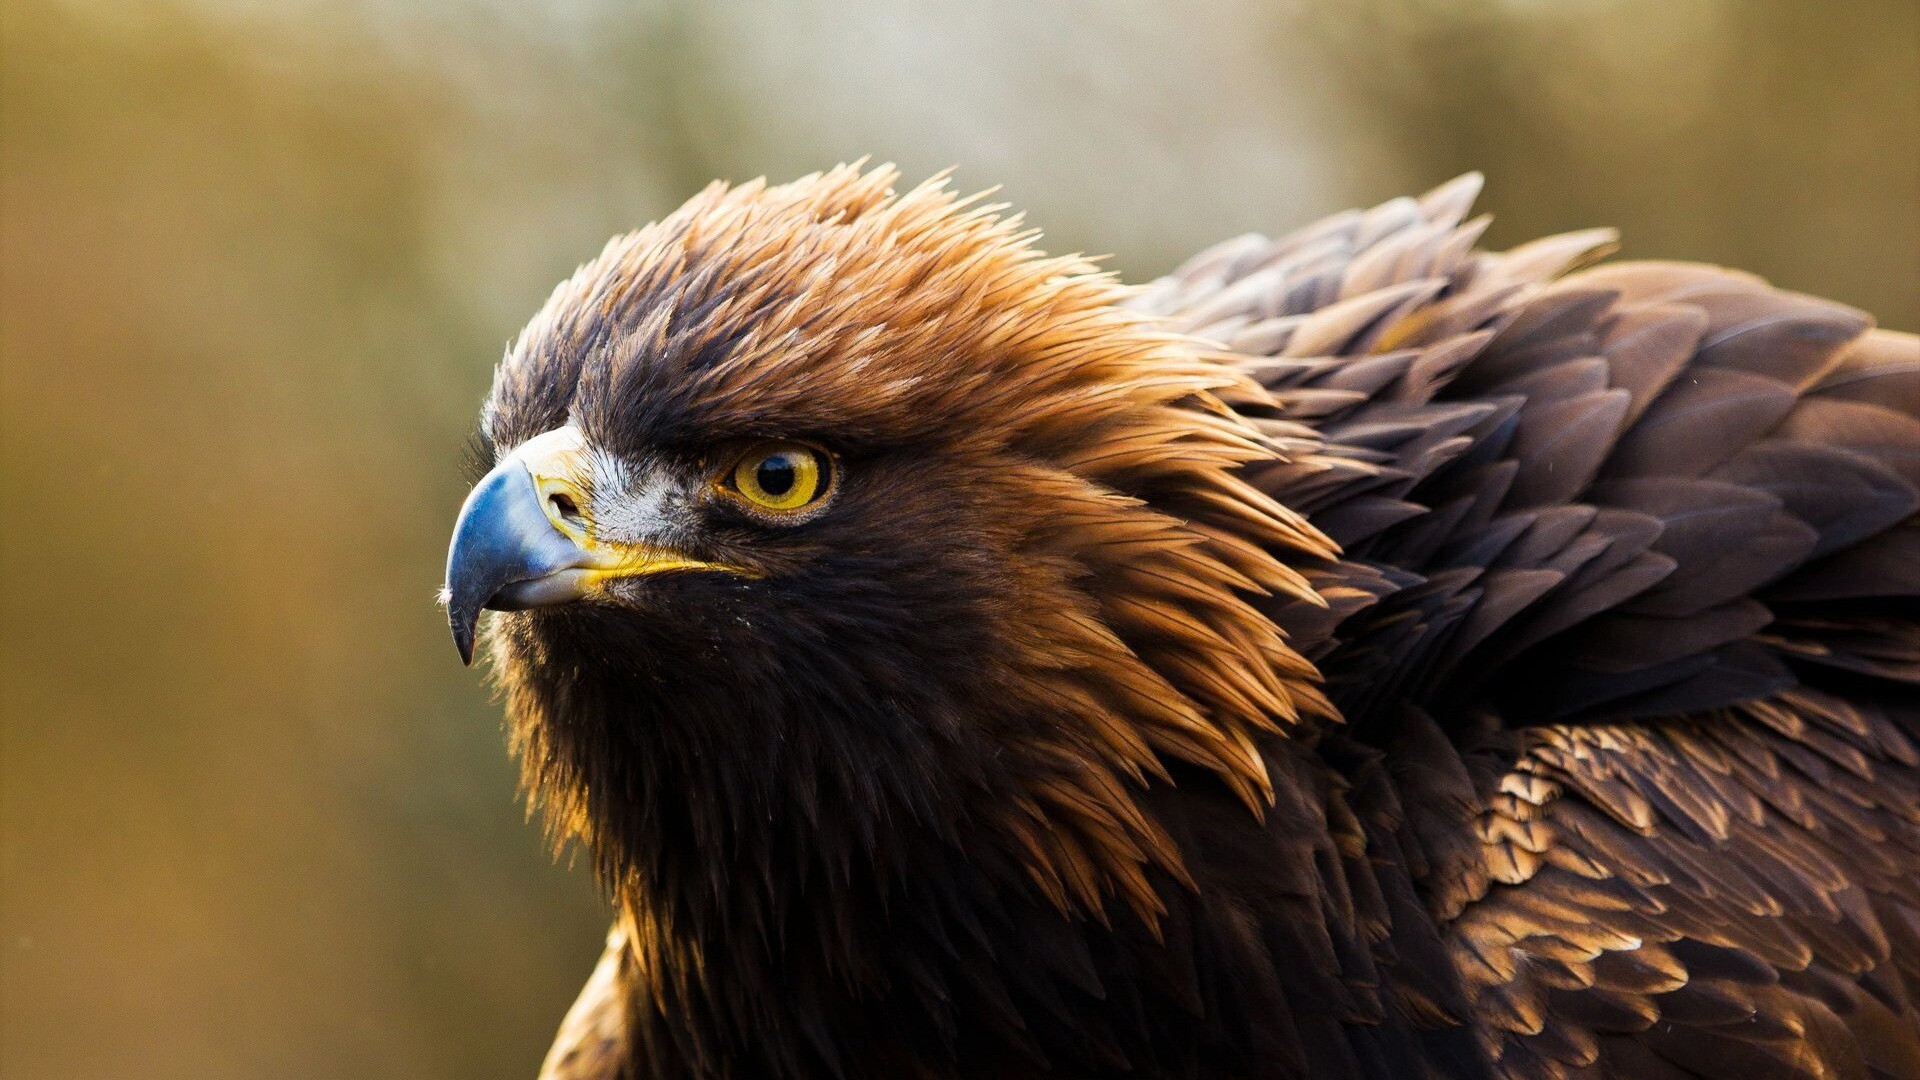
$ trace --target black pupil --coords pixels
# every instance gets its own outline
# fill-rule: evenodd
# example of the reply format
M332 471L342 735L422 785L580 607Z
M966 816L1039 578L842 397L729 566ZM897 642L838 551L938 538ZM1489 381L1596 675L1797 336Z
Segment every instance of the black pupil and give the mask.
M797 470L791 457L783 452L767 456L758 466L755 475L757 485L768 495L778 497L788 494L797 482Z

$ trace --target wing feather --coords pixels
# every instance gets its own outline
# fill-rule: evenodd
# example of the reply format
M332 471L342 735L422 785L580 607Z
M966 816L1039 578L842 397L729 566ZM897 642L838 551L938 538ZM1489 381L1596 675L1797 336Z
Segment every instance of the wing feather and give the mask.
M1618 263L1561 276L1612 246L1604 231L1553 237L1502 255L1473 251L1485 221L1467 221L1477 176L1414 199L1337 217L1278 241L1241 237L1148 289L1142 306L1223 328L1275 403L1257 417L1279 437L1287 461L1249 469L1253 481L1341 541L1342 556L1300 568L1331 603L1271 608L1298 647L1322 667L1351 739L1383 748L1400 792L1392 850L1408 862L1465 989L1479 1045L1511 1080L1813 1077L1920 1080L1920 446L1920 337L1876 329L1854 309L1774 289L1755 276L1691 263Z
M627 1016L626 968L629 963L624 930L617 924L610 933L602 956L565 1018L539 1072L539 1080L622 1080L630 1058Z

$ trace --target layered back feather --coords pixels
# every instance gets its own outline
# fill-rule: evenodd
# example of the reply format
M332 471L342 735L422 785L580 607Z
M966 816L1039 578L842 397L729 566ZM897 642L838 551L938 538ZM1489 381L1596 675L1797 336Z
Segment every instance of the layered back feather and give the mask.
M1290 460L1253 470L1259 485L1343 546L1343 559L1307 570L1322 595L1341 601L1323 616L1294 605L1278 614L1299 646L1323 663L1349 722L1361 723L1384 702L1455 706L1491 697L1523 722L1659 715L1752 700L1792 684L1787 660L1913 676L1897 626L1857 621L1842 651L1806 640L1809 604L1829 615L1911 593L1912 520L1920 484L1920 423L1914 411L1920 349L1913 336L1870 330L1870 317L1837 304L1775 290L1751 275L1691 264L1617 264L1561 277L1613 248L1611 231L1565 234L1496 256L1471 249L1488 219L1462 222L1480 181L1471 175L1425 196L1336 217L1277 242L1248 237L1212 248L1144 292L1134 306L1167 314L1178 328L1227 343L1279 404L1255 411Z
M1920 497L1920 338L1873 328L1866 314L1712 266L1627 262L1569 273L1612 248L1611 232L1575 232L1495 255L1472 249L1487 219L1465 220L1480 180L1470 176L1414 199L1338 216L1276 242L1251 236L1210 248L1133 302L1237 351L1277 404L1251 410L1286 458L1252 470L1254 482L1340 543L1341 557L1303 568L1328 607L1282 601L1273 615L1323 671L1351 742L1400 780L1387 850L1405 860L1445 938L1478 1041L1499 1077L1920 1077Z

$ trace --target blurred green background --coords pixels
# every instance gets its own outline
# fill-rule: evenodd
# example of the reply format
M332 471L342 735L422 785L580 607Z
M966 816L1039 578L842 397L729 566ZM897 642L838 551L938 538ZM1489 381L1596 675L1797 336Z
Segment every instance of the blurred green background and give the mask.
M912 178L955 164L963 188L1001 183L1057 248L1114 253L1113 266L1140 280L1211 240L1424 188L1472 167L1488 171L1495 246L1591 223L1622 226L1629 254L1731 262L1920 329L1920 7L1909 0L1377 0L1203 5L1087 2L749 4L388 0L6 0L0 185L0 451L0 792L0 1072L10 1078L530 1078L556 1022L597 951L604 917L587 874L552 865L517 803L494 707L477 674L460 669L432 598L462 484L461 449L501 345L557 281L613 234L663 213L711 177L790 176L865 153L900 162Z

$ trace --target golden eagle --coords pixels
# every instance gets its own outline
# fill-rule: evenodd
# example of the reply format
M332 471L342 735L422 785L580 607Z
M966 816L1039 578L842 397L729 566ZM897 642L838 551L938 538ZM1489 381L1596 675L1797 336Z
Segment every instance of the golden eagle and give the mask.
M1483 1078L1912 1080L1920 1064L1920 338L1872 329L1865 314L1718 268L1667 262L1590 266L1612 243L1603 230L1553 237L1500 254L1476 250L1475 177L1271 239L1233 239L1137 291L1075 257L1045 257L1018 220L934 181L899 194L893 169L844 167L784 185L712 186L664 220L616 240L554 293L500 363L481 423L491 467L463 507L450 550L446 602L457 643L470 656L479 612L528 790L561 841L583 845L618 910L611 946L547 1062L551 1078Z

